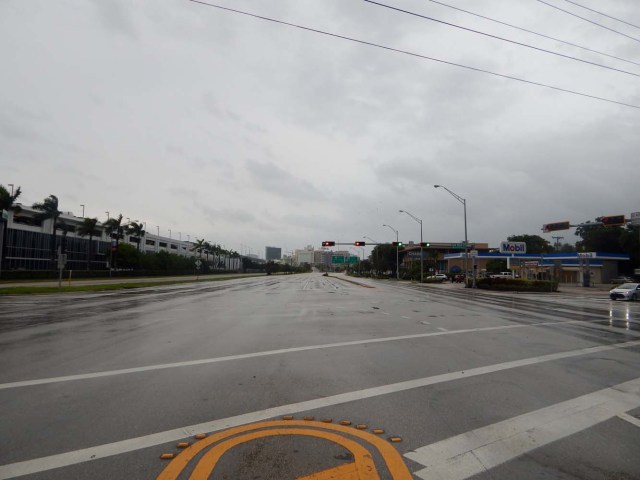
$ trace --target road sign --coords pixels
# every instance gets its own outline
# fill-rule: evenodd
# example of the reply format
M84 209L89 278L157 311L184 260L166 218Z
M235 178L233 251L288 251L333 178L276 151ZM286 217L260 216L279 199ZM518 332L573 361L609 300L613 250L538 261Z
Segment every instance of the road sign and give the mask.
M568 221L562 221L564 222L559 222L547 224L543 225L543 232L547 233L559 230L566 230L570 228L570 222Z
M477 257L478 255L478 250L472 250L470 251L469 252L469 256L472 257Z
M345 257L341 255L333 255L332 258L332 263L335 264L344 264L345 262Z
M594 252L579 252L578 255L579 258L594 258L596 257L596 253Z
M57 266L58 264L58 269L63 269L65 266L67 262L67 254L59 254L58 257Z
M351 264L357 264L359 261L359 257L355 256L350 256L348 259L348 263Z
M640 225L640 212L634 212L630 214L630 221L632 225Z
M195 262L196 268L199 269L201 267L202 263L200 259L197 259Z
M455 244L451 244L451 248L458 249L463 249L465 248L465 244L463 243L459 243Z
M601 217L601 219L600 220L603 226L608 227L620 226L624 225L626 220L624 215L613 215L611 216L607 216Z

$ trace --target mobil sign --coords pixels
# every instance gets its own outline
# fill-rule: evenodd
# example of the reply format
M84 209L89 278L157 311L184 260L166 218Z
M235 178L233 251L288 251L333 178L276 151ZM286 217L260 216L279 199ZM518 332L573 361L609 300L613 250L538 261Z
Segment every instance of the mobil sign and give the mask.
M500 245L500 253L511 254L522 254L526 253L526 242L514 242L502 241Z

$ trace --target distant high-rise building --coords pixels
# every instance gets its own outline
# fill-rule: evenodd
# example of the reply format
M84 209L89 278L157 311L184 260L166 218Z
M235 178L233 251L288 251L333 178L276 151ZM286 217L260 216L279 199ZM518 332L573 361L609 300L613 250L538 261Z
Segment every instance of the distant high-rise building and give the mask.
M267 246L265 249L265 257L266 261L276 260L280 260L281 258L281 248L279 247L273 247Z

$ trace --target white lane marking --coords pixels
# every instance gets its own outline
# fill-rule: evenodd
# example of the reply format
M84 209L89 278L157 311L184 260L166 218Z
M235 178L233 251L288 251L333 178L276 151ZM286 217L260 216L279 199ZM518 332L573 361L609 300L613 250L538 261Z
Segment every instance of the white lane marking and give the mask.
M624 420L638 427L640 427L640 419L637 418L631 415L625 413L621 413L617 415L620 419Z
M180 362L153 365L106 371L46 378L11 382L0 384L0 390L40 385L61 382L83 380L119 375L136 373L166 369L200 365L253 358L321 349L330 348L335 348L413 339L444 335L460 334L521 328L528 328L542 326L552 326L585 323L581 320L572 320L568 321L553 321L528 324L506 325L491 327L481 327L477 328L435 332L371 339L315 345L250 353ZM430 322L422 321L422 324L430 325Z
M547 322L525 325L521 324L490 327L485 327L444 332L435 332L371 339L333 343L273 350L267 351L188 361L137 367L115 370L47 378L12 382L0 384L0 390L14 388L39 385L60 382L90 379L118 375L135 373L173 368L192 366L252 358L328 348L334 348L413 339L450 334L458 334L509 329L570 323L575 321L565 322Z
M391 314L387 312L381 312L383 315L390 316Z
M426 467L414 474L425 480L462 480L500 465L528 452L586 429L640 406L640 378L582 396L452 437L405 454L406 457Z
M640 340L612 345L598 346L518 360L460 371L385 385L271 408L167 431L88 448L0 466L0 480L4 480L107 457L176 441L200 433L207 433L294 413L327 407L409 390L486 374L563 359L615 350L640 346Z
M447 332L449 330L447 329L442 327L438 327L438 331L439 330L443 332Z
M405 316L401 316L401 318L406 319L411 319L411 317Z

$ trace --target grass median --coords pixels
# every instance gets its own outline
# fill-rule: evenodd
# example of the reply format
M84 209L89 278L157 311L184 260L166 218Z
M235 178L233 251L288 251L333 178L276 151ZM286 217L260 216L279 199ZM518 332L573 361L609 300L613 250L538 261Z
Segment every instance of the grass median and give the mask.
M233 276L225 276L205 277L197 279L173 279L135 282L127 281L123 279L123 283L89 284L65 285L64 280L62 286L43 286L39 284L9 287L4 287L0 286L0 295L19 295L42 294L70 293L79 292L94 292L135 289L162 286L192 283L201 283L259 276L264 276L264 274L256 275L248 274L241 277L237 275Z

